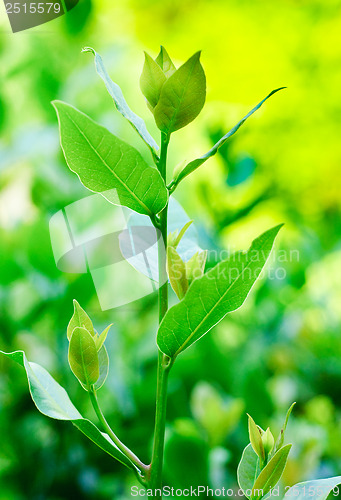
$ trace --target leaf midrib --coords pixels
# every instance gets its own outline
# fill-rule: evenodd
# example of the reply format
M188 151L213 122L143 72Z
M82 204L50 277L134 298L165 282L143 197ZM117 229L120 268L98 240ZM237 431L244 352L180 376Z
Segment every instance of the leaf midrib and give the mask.
M147 207L129 187L129 186L124 183L115 172L106 162L104 159L95 148L91 143L87 136L86 136L80 128L67 111L66 110L66 114L77 129L84 138L94 152L102 162L107 168L116 178L122 185L123 187L129 191L129 192L135 199L140 205L140 206L146 210L148 215L152 215L152 214L151 210Z

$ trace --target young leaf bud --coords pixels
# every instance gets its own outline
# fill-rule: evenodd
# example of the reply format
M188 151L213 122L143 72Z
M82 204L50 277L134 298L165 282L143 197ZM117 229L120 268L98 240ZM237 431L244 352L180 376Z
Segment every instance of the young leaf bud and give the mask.
M200 52L198 52L190 58L168 78L161 88L158 101L153 111L156 124L160 130L166 134L170 134L187 125L197 117L204 105L206 94L206 79L205 74L200 62Z
M274 444L274 438L271 432L269 427L268 427L261 437L265 453L266 456L268 456L271 452L273 450Z
M186 267L186 275L188 280L189 286L195 278L201 277L204 273L205 266L207 255L207 250L201 252L197 252L185 263Z
M173 246L168 246L167 251L167 270L171 286L176 294L180 300L184 297L187 291L188 287L188 281L186 275L186 268L185 264Z
M73 331L76 327L81 327L86 329L93 336L95 335L95 331L91 320L87 314L82 308L74 298L73 302L74 306L74 313L68 325L67 330L67 337L70 342Z
M249 436L252 447L255 452L261 460L262 461L266 460L265 459L265 452L263 443L262 438L263 431L258 427L250 415L248 415L249 420L248 421Z
M163 86L167 79L164 73L159 65L150 55L145 52L145 61L142 73L140 79L140 86L141 90L147 101L152 112L159 100L161 90Z
M168 78L177 70L166 50L163 46L161 46L160 51L160 52L155 60L155 61L160 67L164 73L167 78Z
M162 88L169 77L177 71L167 52L164 47L161 46L160 52L155 60L145 52L145 61L142 73L140 79L140 88L147 101L147 105L152 112L152 114L159 100Z

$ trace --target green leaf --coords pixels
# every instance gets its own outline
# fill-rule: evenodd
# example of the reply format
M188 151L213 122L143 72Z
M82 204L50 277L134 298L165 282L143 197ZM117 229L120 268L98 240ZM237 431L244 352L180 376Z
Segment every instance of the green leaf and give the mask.
M182 128L195 119L200 112L204 105L206 93L206 81L205 74L200 62L200 52L197 52L185 63L171 75L162 88L158 103L154 110L154 115L156 123L160 130L168 134Z
M73 331L76 327L82 327L89 331L92 336L95 336L95 333L92 321L84 310L74 298L73 302L74 308L74 313L68 325L67 330L67 337L69 341Z
M99 351L103 345L107 337L107 335L112 325L111 323L109 326L105 328L105 329L95 340L97 351Z
M157 169L149 166L136 149L121 140L74 107L60 101L54 101L53 104L57 112L60 128L61 145L69 168L78 175L83 185L92 191L100 193L109 201L114 204L123 205L142 214L150 216L160 212L167 202L168 193L163 180Z
M248 426L250 442L251 444L253 449L260 459L263 461L265 460L265 452L262 439L262 432L261 430L256 424L250 415L248 415Z
M305 499L318 500L326 500L329 498L329 494L339 485L341 484L341 476L338 476L330 478L315 480L299 483L291 487L285 494L284 499L290 499L301 500Z
M248 113L226 134L205 154L187 164L183 170L179 172L176 178L172 182L170 186L171 192L175 189L179 182L195 170L210 158L216 154L219 149L231 136L235 134L238 130L250 116L262 106L262 104L274 94L280 90L284 89L286 87L282 87L272 91L261 101Z
M54 379L43 367L38 364L28 361L23 351L19 351L8 353L0 351L3 354L25 368L28 380L30 393L33 401L39 411L43 414L53 419L70 421L84 434L99 447L114 458L131 469L137 469L130 461L114 444L107 434L101 432L93 423L86 419L84 419L72 403L65 389L57 383Z
M140 87L142 92L144 96L147 100L153 110L159 101L161 90L163 86L166 81L166 77L164 73L158 63L154 61L149 54L145 52L145 61L142 73L140 79Z
M254 451L250 443L244 450L239 464L237 470L237 477L239 486L247 498L251 497L245 493L251 493L254 483L260 472L259 458Z
M165 48L161 45L160 51L156 59L155 60L162 70L167 78L169 78L176 70L176 68L171 59Z
M104 384L107 378L109 371L109 359L106 347L103 344L102 346L98 352L99 372L99 377L95 384L94 383L94 388L97 390L101 388Z
M180 300L184 297L187 291L188 287L188 282L186 276L186 268L185 264L175 249L170 245L167 249L167 270L169 278L170 283L173 289L177 296Z
M86 389L89 390L90 386L96 383L99 378L99 360L95 340L85 328L76 327L73 332L70 340L68 358L71 369L74 374Z
M295 401L290 407L287 412L285 420L282 428L276 441L275 447L275 451L276 451L283 446L284 440L284 436L287 425L292 411L296 403Z
M251 496L251 500L258 500L266 495L270 490L276 486L282 475L285 468L290 450L293 445L289 444L277 451L277 452L268 463L262 470L254 483L252 492Z
M91 52L95 57L95 67L98 74L104 82L107 89L110 95L113 99L117 110L127 119L151 150L154 155L159 148L157 144L147 129L144 121L130 109L119 86L111 80L107 72L101 57L95 50L89 47L85 47L81 52Z
M254 240L248 252L238 252L221 262L201 277L193 281L182 301L169 309L160 325L157 337L158 346L163 353L171 357L176 356L204 335L229 313L239 308L243 303L260 273L271 251L275 238L282 224L269 230Z

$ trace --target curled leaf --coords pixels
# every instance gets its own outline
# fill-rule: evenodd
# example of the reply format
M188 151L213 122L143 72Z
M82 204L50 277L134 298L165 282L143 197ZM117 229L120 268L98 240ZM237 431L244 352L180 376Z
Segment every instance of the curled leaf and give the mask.
M248 426L250 442L254 451L261 460L263 462L265 459L265 452L262 437L263 432L262 431L256 424L253 419L249 414L248 416Z
M185 264L177 252L174 247L170 246L167 249L167 270L169 278L170 283L174 291L180 300L184 297L187 291L188 287L188 283L186 275L186 268Z
M296 403L295 401L290 407L287 412L283 426L281 429L281 430L276 441L275 450L276 451L282 447L284 442L284 436L287 425L292 411Z
M107 89L114 102L117 109L129 122L137 132L150 149L154 158L156 156L156 151L159 149L157 144L146 128L144 120L133 112L129 107L119 86L114 82L111 79L107 72L101 57L93 48L87 47L82 50L82 52L91 52L95 57L95 65L97 73L104 82Z
M284 89L286 87L282 87L272 91L249 112L206 153L200 157L188 163L181 171L176 173L176 176L169 186L171 192L173 192L176 187L179 183L183 179L199 167L210 158L215 155L221 146L233 135L234 135L250 116L258 110L267 99L280 90Z

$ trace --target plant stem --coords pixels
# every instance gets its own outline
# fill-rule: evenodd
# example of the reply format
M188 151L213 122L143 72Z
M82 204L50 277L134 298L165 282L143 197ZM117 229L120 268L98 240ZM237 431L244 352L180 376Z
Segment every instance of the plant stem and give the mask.
M166 359L166 356L159 350L158 357L157 380L156 414L155 421L155 427L154 442L151 469L151 486L154 490L162 488L162 475L163 465L164 443L166 419L167 397L167 393L168 377L170 366ZM162 495L155 494L155 498L162 498Z
M144 482L143 479L145 474L148 470L148 466L143 463L127 446L123 444L113 431L106 420L100 408L96 391L93 386L89 391L90 400L98 418L104 429L108 434L112 440L119 449L142 473L139 478Z
M168 202L160 214L160 229L162 238L160 238L158 246L158 256L159 278L159 283L163 283L159 288L159 323L161 322L168 308L168 279L166 269L167 236L167 228ZM161 147L160 158L158 168L165 183L166 183L167 152L169 143L169 136L163 133L161 135Z
M159 279L160 283L164 283L159 287L158 304L159 302L159 322L160 324L168 308L168 278L166 268L167 237L167 218L168 204L161 213L160 216L160 229L162 237L159 241L158 246L159 273Z
M167 392L168 376L171 364L169 358L160 351L158 353L157 382L156 406L154 439L152 461L150 467L150 485L153 490L161 490L155 494L155 498L162 499L162 477L165 429L166 422ZM167 221L168 203L160 214L160 225L161 237L158 244L158 253L159 283L163 283L159 288L159 293L158 297L159 305L159 324L168 310L168 279L166 269L167 235ZM160 158L158 166L160 173L166 184L166 170L167 152L169 141L169 136L163 133L161 135L161 147Z

